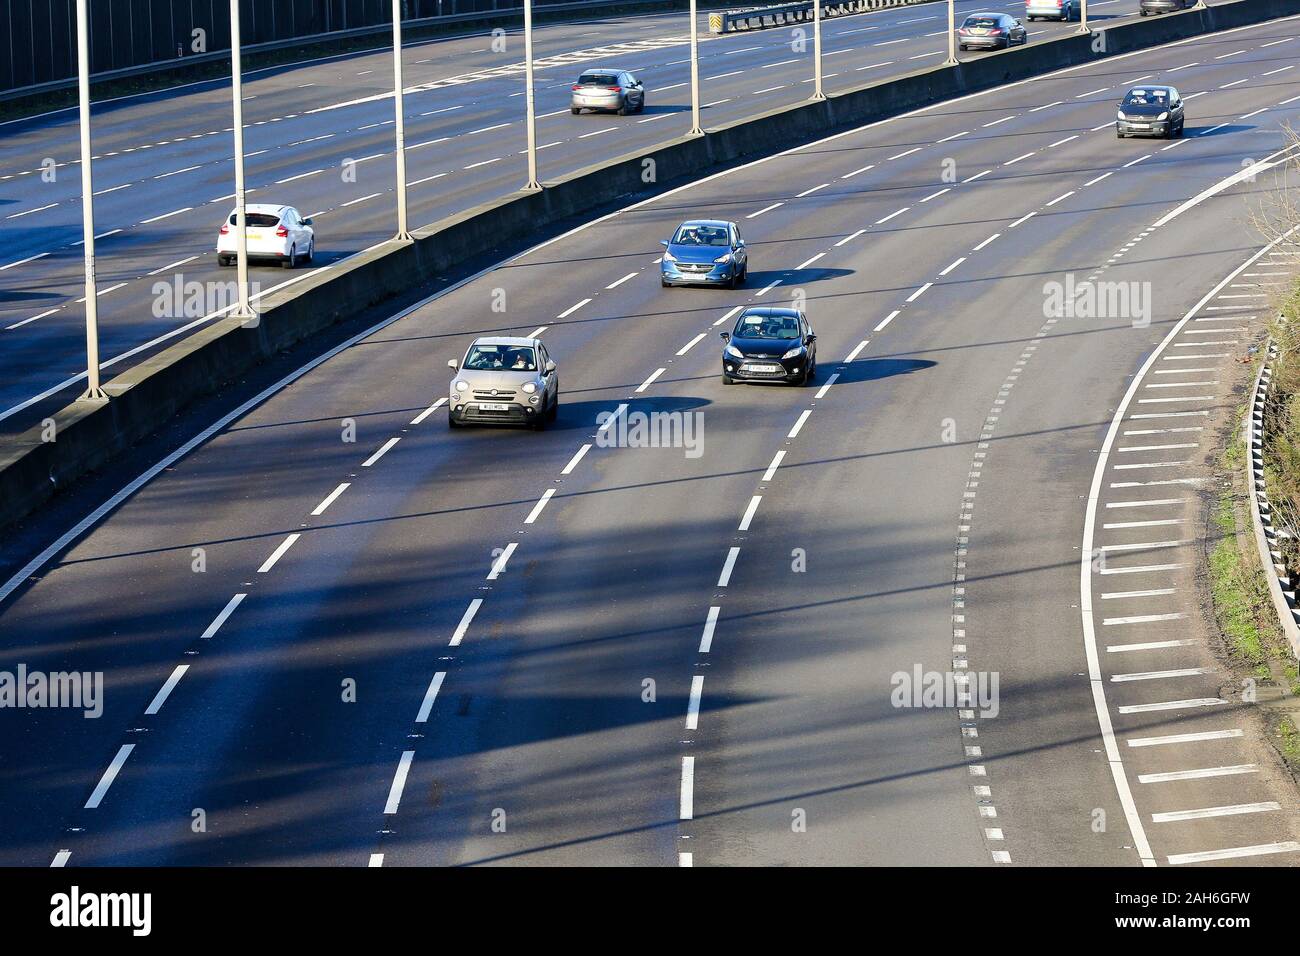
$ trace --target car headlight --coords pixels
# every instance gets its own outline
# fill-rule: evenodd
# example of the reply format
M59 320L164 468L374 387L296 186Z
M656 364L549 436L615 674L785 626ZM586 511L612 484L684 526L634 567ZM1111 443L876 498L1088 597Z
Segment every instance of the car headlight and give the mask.
M1170 114L1167 111L1161 112L1157 118L1157 121L1164 121L1168 119L1169 115Z
M714 260L715 263L720 264L724 264L730 262L732 257L730 253L726 253L719 257Z
M782 360L794 358L803 353L804 349L802 345L793 348L786 352L782 357Z
M457 381L455 384L456 391L461 392L467 392L471 389L467 382L461 381Z
M534 382L529 382L522 385L522 390L526 393L531 394L535 392L537 387Z
M1122 120L1126 119L1125 115L1121 109L1117 113L1117 119Z
M725 354L736 359L743 359L743 354L732 345L727 345L724 351Z
M663 261L668 262L677 262L676 257L673 256L670 251L666 251L663 255Z

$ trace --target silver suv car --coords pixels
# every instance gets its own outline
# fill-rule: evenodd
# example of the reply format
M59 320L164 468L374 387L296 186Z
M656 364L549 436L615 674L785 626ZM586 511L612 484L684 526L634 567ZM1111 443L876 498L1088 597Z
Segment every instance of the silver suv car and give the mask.
M615 69L593 68L583 72L572 89L571 113L577 116L584 108L599 111L616 111L621 115L644 112L645 103L645 89L641 81L629 72Z
M456 372L450 387L447 423L453 428L465 424L525 424L541 431L547 422L556 420L559 399L559 385L557 368L540 339L513 337L483 337L474 341L460 363L451 358L447 365Z

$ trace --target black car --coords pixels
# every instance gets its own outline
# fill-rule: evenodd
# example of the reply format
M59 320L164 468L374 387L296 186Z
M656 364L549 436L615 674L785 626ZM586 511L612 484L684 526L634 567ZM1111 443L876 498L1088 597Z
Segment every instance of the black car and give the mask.
M1143 86L1131 88L1122 101L1117 114L1116 131L1118 139L1127 136L1148 136L1171 138L1182 135L1185 121L1184 103L1178 91L1170 86Z
M738 381L772 381L803 385L811 381L816 375L816 337L805 315L795 309L760 307L746 309L739 317L732 332L720 332L725 344L722 359L722 382L728 385Z

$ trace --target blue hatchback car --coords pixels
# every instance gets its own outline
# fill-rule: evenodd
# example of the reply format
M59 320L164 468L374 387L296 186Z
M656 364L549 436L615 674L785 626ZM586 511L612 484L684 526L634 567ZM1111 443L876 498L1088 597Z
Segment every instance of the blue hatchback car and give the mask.
M735 222L711 220L697 220L683 223L677 228L672 239L661 242L665 247L661 265L661 283L664 287L689 284L722 285L733 289L743 283L747 274L747 256L746 245Z

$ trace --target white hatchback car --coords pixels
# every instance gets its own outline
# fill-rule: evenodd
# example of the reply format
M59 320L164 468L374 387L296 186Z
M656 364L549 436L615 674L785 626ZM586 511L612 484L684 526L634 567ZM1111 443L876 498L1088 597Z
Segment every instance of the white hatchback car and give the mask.
M249 259L275 259L285 268L292 268L300 262L311 263L314 256L314 232L311 219L302 217L294 207L269 204L250 204L245 207L247 239L247 252ZM232 210L220 230L217 248L219 266L233 265L238 255L236 211Z

